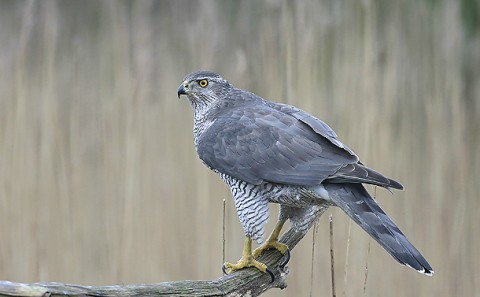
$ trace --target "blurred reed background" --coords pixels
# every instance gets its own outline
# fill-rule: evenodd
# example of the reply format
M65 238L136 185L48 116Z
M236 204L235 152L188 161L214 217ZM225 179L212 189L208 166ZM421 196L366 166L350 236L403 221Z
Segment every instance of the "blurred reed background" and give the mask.
M213 279L221 276L222 252L222 198L227 200L227 260L236 261L241 255L243 234L227 187L197 159L192 138L192 111L186 99L178 100L175 91L186 73L204 68L221 73L228 80L265 98L296 105L328 122L345 142L360 155L364 163L402 182L407 190L391 194L379 189L376 196L381 205L431 263L437 273L431 279L398 264L372 240L370 253L366 252L370 238L354 224L346 257L349 221L340 210L330 209L320 221L315 254L313 296L330 295L328 215L334 213L337 292L340 297L362 295L366 262L368 263L367 296L480 296L480 230L478 187L480 172L480 34L479 3L472 0L450 1L164 1L0 1L0 279L22 282L55 281L93 285L155 282L185 279ZM309 296L312 233L293 251L288 289L269 291L265 296ZM274 224L277 208L273 206L268 232Z

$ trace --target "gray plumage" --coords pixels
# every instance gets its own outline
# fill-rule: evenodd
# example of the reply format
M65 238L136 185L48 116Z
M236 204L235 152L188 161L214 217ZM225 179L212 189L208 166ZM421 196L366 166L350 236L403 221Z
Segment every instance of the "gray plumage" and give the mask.
M186 94L194 110L194 141L199 157L209 168L218 173L231 190L238 214L246 235L261 243L264 233L264 226L268 218L268 202L281 204L280 219L290 219L294 227L305 232L310 228L312 220L305 219L312 216L319 217L329 205L338 206L359 225L399 262L428 275L433 273L431 266L382 210L363 187L362 182L388 188L403 189L401 184L363 165L356 154L341 142L335 133L327 124L298 108L265 100L251 93L236 88L220 76L211 72L201 71L187 75L177 94Z

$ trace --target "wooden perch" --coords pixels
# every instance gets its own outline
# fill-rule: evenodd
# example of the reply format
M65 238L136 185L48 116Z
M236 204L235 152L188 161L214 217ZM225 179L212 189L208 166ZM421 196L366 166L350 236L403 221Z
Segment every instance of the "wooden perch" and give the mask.
M28 284L5 281L0 281L0 296L48 297L65 296L103 296L215 296L257 296L272 288L277 288L284 289L287 285L286 281L289 270L287 266L282 272L278 266L278 261L283 257L277 250L270 250L261 255L260 261L266 263L275 275L275 280L272 284L270 275L262 273L255 269L245 269L220 278L216 280L206 281L178 281L144 285L87 286L57 283L34 283ZM287 244L292 250L295 246L305 235L305 233L297 232L291 229L283 235L280 241Z

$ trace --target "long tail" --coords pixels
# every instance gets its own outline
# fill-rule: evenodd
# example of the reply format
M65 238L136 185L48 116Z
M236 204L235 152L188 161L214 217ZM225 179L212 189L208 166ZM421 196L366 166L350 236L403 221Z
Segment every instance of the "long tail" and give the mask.
M391 255L400 263L408 266L426 275L433 275L434 271L427 261L391 220L373 199L361 184L325 184L325 188L329 195L331 200L368 233L372 237Z

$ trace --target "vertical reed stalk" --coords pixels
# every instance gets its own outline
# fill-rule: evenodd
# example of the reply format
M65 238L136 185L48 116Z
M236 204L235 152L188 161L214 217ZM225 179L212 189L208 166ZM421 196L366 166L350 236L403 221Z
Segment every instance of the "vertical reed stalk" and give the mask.
M332 297L336 297L335 282L334 263L334 259L333 240L333 215L331 214L329 219L330 233L330 249L331 269L331 273L332 293Z

